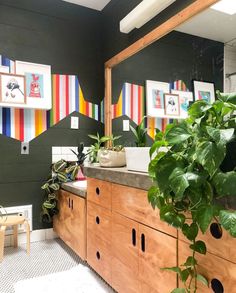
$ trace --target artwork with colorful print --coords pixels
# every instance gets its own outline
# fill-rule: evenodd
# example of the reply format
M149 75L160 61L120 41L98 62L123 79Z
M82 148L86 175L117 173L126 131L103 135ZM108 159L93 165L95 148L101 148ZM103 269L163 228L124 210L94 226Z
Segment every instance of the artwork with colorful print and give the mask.
M194 93L195 101L198 100L204 100L210 103L213 103L215 100L215 90L214 83L210 82L197 81L195 80L193 81Z
M29 72L25 73L26 81L26 92L28 97L33 98L44 98L44 83L43 79L44 77L42 74L28 73Z

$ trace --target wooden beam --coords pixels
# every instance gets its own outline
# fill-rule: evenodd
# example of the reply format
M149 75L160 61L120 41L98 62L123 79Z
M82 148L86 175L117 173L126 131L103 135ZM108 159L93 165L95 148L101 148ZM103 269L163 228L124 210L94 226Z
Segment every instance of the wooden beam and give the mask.
M112 75L111 73L112 69L108 67L106 67L105 70L105 109L104 113L105 115L104 119L105 125L105 134L106 136L110 136L112 133L112 93Z
M105 63L105 67L111 68L117 65L123 61L137 53L143 49L169 33L177 27L196 15L208 8L220 0L196 0L195 2L188 6L177 14L172 17L162 24L134 43L125 49L109 60Z

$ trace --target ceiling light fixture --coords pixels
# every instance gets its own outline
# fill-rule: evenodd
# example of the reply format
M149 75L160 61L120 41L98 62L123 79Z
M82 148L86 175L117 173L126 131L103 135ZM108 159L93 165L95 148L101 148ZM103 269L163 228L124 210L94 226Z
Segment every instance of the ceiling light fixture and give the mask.
M133 29L142 27L143 25L149 21L158 14L165 9L174 2L177 0L143 0L140 4L133 9L127 16L120 21L120 31L124 33L128 33L133 30Z
M236 12L236 1L234 0L222 0L212 6L210 7L213 9L230 15L234 15Z

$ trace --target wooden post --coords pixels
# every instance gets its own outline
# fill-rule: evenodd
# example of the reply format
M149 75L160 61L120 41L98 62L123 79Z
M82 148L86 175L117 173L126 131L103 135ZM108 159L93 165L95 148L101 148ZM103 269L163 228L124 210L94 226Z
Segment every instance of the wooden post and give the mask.
M112 70L110 67L106 67L105 70L105 109L104 113L105 115L104 119L105 123L105 134L106 136L110 136L112 133L112 111L111 113L112 107Z

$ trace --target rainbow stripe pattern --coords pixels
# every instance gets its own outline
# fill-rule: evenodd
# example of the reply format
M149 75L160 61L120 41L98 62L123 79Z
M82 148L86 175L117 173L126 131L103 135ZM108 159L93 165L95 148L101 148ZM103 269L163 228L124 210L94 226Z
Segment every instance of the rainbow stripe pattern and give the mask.
M98 121L103 121L103 100L100 105L91 103L85 100L79 82L78 77L73 75L56 75L52 75L52 95L53 99L52 104L52 108L50 111L42 110L7 108L0 107L0 133L7 136L21 141L28 142L30 141L73 112L76 111ZM2 65L10 67L10 72L14 74L14 62L0 55L0 65Z
M145 116L146 110L145 92L143 86L136 85L128 83L124 83L117 104L112 105L112 119L117 118L121 116L126 115L138 125L142 120L143 116ZM173 120L165 118L166 119L148 117L147 122L148 133L150 137L154 139L155 135L155 129L157 128L163 131L170 122L171 124ZM170 84L171 88L177 90L188 91L185 83L181 80L177 80Z

